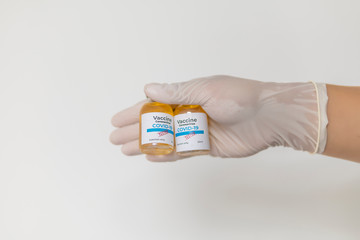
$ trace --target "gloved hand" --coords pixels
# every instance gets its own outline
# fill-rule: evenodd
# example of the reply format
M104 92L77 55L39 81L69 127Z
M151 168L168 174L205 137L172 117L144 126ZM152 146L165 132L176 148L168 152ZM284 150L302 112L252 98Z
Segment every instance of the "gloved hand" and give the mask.
M252 155L269 147L279 146L292 147L293 149L307 151L313 153L323 153L326 143L326 130L327 120L326 111L327 97L325 84L313 83L285 83L263 82L227 76L213 76L179 83L167 84L149 84L145 86L145 94L154 101L170 104L188 104L201 105L209 117L210 155L222 157L244 157ZM138 144L139 132L139 112L145 100L123 111L114 116L112 120L113 125L118 128L112 133L110 138L111 142L118 145L123 144L122 150L125 155L134 155L141 154ZM147 155L148 160L155 161L172 161L181 158L173 153L168 155L153 156Z

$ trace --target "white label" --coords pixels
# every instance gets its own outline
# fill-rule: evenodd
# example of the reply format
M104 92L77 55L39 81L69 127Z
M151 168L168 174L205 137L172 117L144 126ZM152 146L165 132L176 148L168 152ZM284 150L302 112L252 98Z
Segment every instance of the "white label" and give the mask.
M208 130L207 115L204 113L187 113L183 114L179 114L174 117L175 125L176 152L190 151L197 150L209 150L210 148Z
M160 112L152 112L146 113L141 115L141 144L154 143L161 143L168 144L174 146L173 120L173 116L169 114Z

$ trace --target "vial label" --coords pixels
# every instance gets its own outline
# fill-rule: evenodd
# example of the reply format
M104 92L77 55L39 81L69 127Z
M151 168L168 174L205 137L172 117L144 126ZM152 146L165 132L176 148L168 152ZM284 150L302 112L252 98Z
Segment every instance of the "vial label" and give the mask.
M141 144L154 143L161 143L168 144L174 146L173 118L173 116L169 114L160 112L152 112L146 113L141 115Z
M175 131L176 147L176 151L179 152L198 150L209 150L210 148L208 130L207 114L203 113L186 113L184 114L179 114L174 117L175 123Z

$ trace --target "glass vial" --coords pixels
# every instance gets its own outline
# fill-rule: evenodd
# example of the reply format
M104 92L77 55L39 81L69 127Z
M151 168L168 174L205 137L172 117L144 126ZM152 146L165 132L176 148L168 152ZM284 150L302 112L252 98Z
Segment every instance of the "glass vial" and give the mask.
M178 155L183 156L190 156L197 155L208 154L210 150L209 138L208 129L208 121L206 112L198 105L180 105L174 110L175 133L176 151Z
M142 153L146 154L155 155L159 155L168 154L172 152L174 148L173 116L173 111L170 105L156 102L149 102L144 104L140 111L140 117L139 121L140 125L139 144L139 147Z

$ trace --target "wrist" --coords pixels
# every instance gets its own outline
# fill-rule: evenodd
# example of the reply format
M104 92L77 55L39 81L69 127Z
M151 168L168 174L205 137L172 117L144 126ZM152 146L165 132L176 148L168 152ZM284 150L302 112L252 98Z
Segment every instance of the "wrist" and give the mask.
M310 82L304 83L297 82L295 83L265 83L262 93L260 95L261 114L264 120L270 129L272 138L271 145L274 146L280 146L291 147L296 150L308 151L312 153L316 150L318 141L319 120L318 109L317 92L314 84Z

